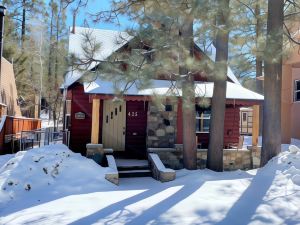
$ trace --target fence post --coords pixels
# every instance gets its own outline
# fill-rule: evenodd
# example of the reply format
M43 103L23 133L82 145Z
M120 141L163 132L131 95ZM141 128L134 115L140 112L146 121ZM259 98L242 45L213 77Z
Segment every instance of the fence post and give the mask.
M70 131L67 131L68 142L68 146L69 148L70 136Z
M21 131L20 141L18 142L20 142L19 145L19 150L22 151L22 135L23 131Z

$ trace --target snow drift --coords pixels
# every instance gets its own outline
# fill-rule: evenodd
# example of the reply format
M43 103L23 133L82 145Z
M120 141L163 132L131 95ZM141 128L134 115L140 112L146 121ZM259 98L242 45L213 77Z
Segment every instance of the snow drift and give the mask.
M35 149L28 151L21 151L17 153L3 165L0 169L0 207L9 200L17 200L24 196L33 197L37 196L38 194L51 195L62 195L82 192L83 190L88 191L97 188L107 181L104 178L104 172L106 169L96 164L95 162L69 150L65 145L57 144Z
M0 200L1 204L0 213L0 224L141 224L272 224L300 224L300 149L295 146L289 146L278 156L274 158L263 168L247 171L239 171L218 173L208 170L189 171L185 170L177 171L176 180L165 183L158 182L151 178L141 178L121 179L120 186L115 186L104 179L106 168L101 167L92 161L72 152L62 145L53 145L48 147L17 153L0 168Z

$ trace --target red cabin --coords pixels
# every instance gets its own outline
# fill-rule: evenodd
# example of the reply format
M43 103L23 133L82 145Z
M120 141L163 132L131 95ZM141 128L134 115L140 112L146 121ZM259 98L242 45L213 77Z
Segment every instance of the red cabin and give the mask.
M150 80L147 88L140 88L138 81L132 82L122 95L116 94L116 90L120 90L129 84L120 79L116 81L108 81L99 77L91 82L83 82L84 73L77 71L71 71L66 77L64 87L67 95L65 127L71 131L70 147L73 151L85 154L87 143L102 143L104 148L111 148L116 153L127 157L142 158L146 157L147 148L172 148L177 144L182 144L183 133L182 128L182 105L180 85L173 80L167 80L163 78ZM228 73L224 138L224 148L228 148L233 145L238 145L240 134L239 128L240 116L240 107L258 105L262 103L264 97L242 86L229 68ZM199 148L207 148L209 140L210 109L209 104L213 91L213 83L206 81L200 74L196 79L195 91L196 99L196 116L195 120L196 132L195 136ZM84 28L76 27L76 33L70 33L69 52L80 54L80 40L83 32L91 32L102 45L103 50L102 59L106 58L126 45L132 38L127 35L127 39L123 39L122 43L116 43L115 38L121 32L106 30ZM204 54L200 48L196 48L199 55Z

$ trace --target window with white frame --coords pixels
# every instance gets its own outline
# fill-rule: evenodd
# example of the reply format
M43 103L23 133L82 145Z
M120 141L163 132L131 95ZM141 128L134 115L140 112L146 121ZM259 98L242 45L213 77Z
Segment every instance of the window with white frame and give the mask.
M295 102L299 102L300 100L300 80L295 80L294 89L294 100Z
M199 133L209 133L210 120L211 116L211 109L209 108L203 108L197 105L196 106L196 132Z

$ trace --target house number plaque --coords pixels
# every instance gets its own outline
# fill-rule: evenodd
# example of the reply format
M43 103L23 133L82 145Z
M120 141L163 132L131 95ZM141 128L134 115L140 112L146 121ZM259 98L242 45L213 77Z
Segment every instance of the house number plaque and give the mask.
M75 119L81 119L79 120L85 119L85 113L81 112L77 112L76 114L75 112Z
M128 116L131 117L137 117L138 116L138 112L128 112Z

